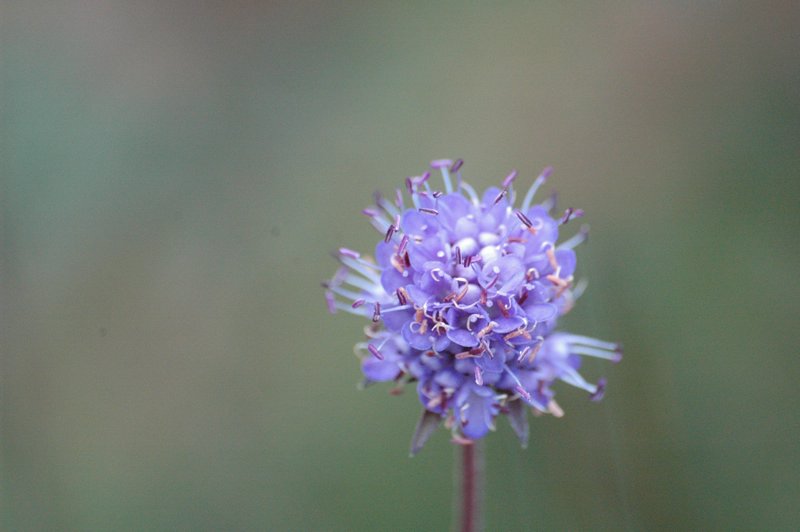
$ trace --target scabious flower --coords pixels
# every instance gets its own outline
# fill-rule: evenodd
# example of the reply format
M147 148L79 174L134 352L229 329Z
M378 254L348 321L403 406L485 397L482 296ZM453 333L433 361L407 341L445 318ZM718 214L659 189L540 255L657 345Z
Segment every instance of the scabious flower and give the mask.
M441 173L444 190L436 190L431 183L431 172L406 179L405 188L410 205L399 188L392 201L376 194L375 205L362 211L383 236L376 246L374 259L342 247L337 254L342 266L325 286L329 311L341 310L368 318L367 341L356 345L366 383L395 381L393 392L398 393L406 383L414 382L424 410L412 442L412 454L418 451L441 420L451 430L455 443L466 443L481 438L494 429L496 416L505 414L524 446L528 442L527 405L537 414L564 415L554 398L553 384L559 380L587 391L594 401L602 398L606 382L590 383L579 374L582 355L616 361L621 359L620 345L555 330L558 318L569 311L585 286L573 283L576 258L573 248L587 238L584 226L570 238L557 244L560 228L584 212L569 207L562 215L553 215L554 198L535 205L534 196L552 171L546 167L515 208L515 170L504 179L500 188L491 187L481 196L460 177L463 161L435 160L430 168Z

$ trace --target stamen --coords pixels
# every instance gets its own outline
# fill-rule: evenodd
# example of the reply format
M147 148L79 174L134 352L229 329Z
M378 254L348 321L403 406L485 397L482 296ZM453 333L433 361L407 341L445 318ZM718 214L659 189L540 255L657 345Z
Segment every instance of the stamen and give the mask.
M462 167L464 163L463 159L457 159L453 164L450 169L451 172L456 172Z
M563 225L570 221L573 218L578 218L584 216L584 211L581 209L574 209L570 207L565 210L564 217L560 220L560 225Z
M558 249L572 249L587 239L589 231L589 225L584 224L577 233L567 240L558 246Z
M483 378L481 368L475 365L474 369L475 383L480 386L484 385L483 384Z
M461 264L462 261L461 250L459 246L455 246L454 249L455 256L455 260L456 264Z
M374 218L380 216L378 212L373 209L369 208L366 208L361 211L364 215Z
M497 322L492 321L477 333L477 336L479 339L490 333L491 333L495 326L497 326Z
M432 194L433 198L437 199L441 197L444 193L441 191L437 191L439 190L432 192Z
M469 196L471 201L474 206L478 206L480 203L480 201L476 191L472 186L465 182L461 182L460 185L467 193Z
M368 349L373 356L377 359L380 360L384 360L384 356L381 353L378 348L371 344L368 344Z
M414 195L414 185L413 181L411 177L407 177L405 181L405 183L407 190L410 195Z
M554 248L551 245L545 252L549 261L550 264L553 269L554 270L558 270L559 267L555 256Z
M572 353L582 355L609 360L617 364L622 359L622 355L619 351L610 352L590 347L582 346L574 346L571 350Z
M599 401L603 398L605 391L607 382L605 378L600 378L596 386L596 391L590 395L590 399L595 402Z
M357 299L352 303L351 307L355 309L363 305L366 301L363 299Z
M503 188L498 194L495 198L493 202L493 205L497 205L507 193L507 188Z
M449 173L449 167L453 164L451 160L445 159L441 159L439 160L435 160L430 163L431 168L438 169L441 171L443 179L445 185L445 189L448 194L453 191L452 184Z
M439 211L435 209L422 207L418 209L420 210L419 211L424 213L434 215L438 215Z
M520 384L515 387L515 391L521 396L528 401L529 401L533 400L529 392Z
M548 178L552 172L554 168L547 166L541 173L534 182L528 191L523 201L521 209L526 212L530 206L535 194L540 187Z
M457 303L461 301L466 295L468 291L470 286L469 284L465 284L463 288L459 294L455 297L454 301Z
M456 359L475 358L479 358L485 350L483 346L478 346L478 347L456 354L455 357Z
M532 363L535 359L543 344L543 340L536 345L536 346L532 348L530 353L528 356L528 363Z
M381 312L381 307L380 302L375 302L374 305L374 309L372 319L373 322L377 322L380 320Z
M604 341L590 337L570 334L568 338L569 342L575 344L579 344L587 346L594 347L611 351L622 351L622 345Z

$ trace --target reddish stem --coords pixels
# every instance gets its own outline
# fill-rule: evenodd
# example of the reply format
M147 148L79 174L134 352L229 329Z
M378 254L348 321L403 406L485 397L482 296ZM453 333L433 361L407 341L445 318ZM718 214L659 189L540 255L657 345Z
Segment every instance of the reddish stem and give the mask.
M481 516L481 497L483 468L482 467L482 455L478 441L461 446L460 480L460 532L476 532L482 529Z

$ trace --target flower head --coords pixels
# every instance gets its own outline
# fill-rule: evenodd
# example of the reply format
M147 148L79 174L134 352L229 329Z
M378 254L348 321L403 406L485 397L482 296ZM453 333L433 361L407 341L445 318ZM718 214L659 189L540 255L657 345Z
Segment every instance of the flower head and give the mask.
M531 186L517 208L513 184L518 174L513 170L498 187L489 188L481 196L460 177L463 161L437 160L431 163L432 170L441 173L444 191L433 188L430 172L406 179L405 190L410 206L399 188L391 201L376 194L374 206L363 211L382 236L376 247L374 260L342 247L337 254L342 266L325 286L329 311L342 310L368 318L367 341L356 345L366 383L394 380L396 393L406 384L414 381L424 410L412 442L412 454L419 450L436 425L442 421L452 430L454 442L469 443L494 429L496 416L506 414L524 446L528 436L525 404L537 413L564 414L554 398L553 384L559 380L586 390L594 401L603 396L605 380L592 384L578 373L582 355L620 361L621 346L587 337L554 331L559 317L570 311L583 286L574 284L576 257L573 248L587 237L587 228L582 227L570 238L558 244L560 228L584 212L569 207L562 215L553 215L554 199L534 205L534 195L552 172L547 167Z

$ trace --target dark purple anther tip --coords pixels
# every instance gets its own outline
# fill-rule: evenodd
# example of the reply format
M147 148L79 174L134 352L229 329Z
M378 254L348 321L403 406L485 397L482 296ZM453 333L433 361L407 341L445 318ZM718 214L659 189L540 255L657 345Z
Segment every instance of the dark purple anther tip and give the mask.
M363 299L358 299L354 301L351 306L355 309L361 306L365 303L365 300Z
M393 225L389 225L384 240L385 244L386 243L390 242L395 231L396 231L396 227Z
M495 198L493 202L493 205L497 205L507 193L507 189L505 187Z
M607 380L604 378L600 378L596 386L597 388L594 393L590 395L590 399L594 402L598 402L598 401L602 400L605 393Z
M418 209L420 212L432 215L438 215L439 211L435 209L422 207Z
M418 184L422 184L426 182L430 177L431 175L430 171L426 171L420 176L418 181L417 182Z
M375 302L374 305L374 310L373 314L372 319L373 322L377 322L380 320L381 312L381 306L379 302Z
M461 250L459 246L455 246L454 250L455 256L455 260L456 264L461 264L462 260Z
M405 181L406 187L409 194L413 194L414 190L413 185L414 187L413 181L411 177L407 177Z
M377 359L379 360L383 360L384 358L383 356L378 349L378 348L371 344L368 344L368 349L373 356Z
M521 211L517 210L515 214L518 218L526 227L530 228L533 224L529 218L523 213Z
M451 172L457 172L462 167L464 163L463 159L460 159L460 158L455 161L450 169Z

